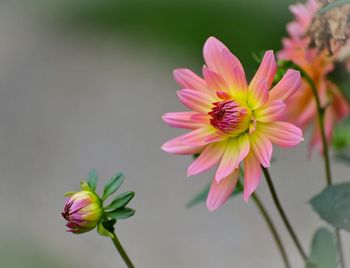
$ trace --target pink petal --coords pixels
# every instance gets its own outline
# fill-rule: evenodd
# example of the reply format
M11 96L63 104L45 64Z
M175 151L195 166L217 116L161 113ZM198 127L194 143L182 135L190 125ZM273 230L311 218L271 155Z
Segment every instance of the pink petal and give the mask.
M233 55L225 45L217 39L213 37L209 37L204 46L203 53L206 64L209 69L221 75L229 87L233 87L239 90L246 89L247 85L244 70L240 62L237 57Z
M203 126L203 123L199 121L194 120L194 116L199 114L195 112L170 112L172 113L167 113L162 116L163 121L169 125L173 127L191 129L195 129Z
M179 154L190 155L198 153L202 151L203 149L203 147L199 146L191 146L183 144L180 140L182 139L183 135L178 137L177 137L168 141L169 142L164 143L162 147L160 148L164 151L173 154Z
M238 58L232 54L229 50L225 48L222 52L223 57L226 64L225 68L224 77L227 81L228 84L230 88L233 87L233 91L237 90L241 91L245 91L247 88L247 83L245 73L242 65Z
M207 113L211 110L212 104L215 100L214 98L207 94L206 93L190 89L182 89L178 91L177 92L178 97L183 104L190 109L201 113Z
M222 140L226 138L217 134L217 130L211 126L205 126L200 128L199 128L188 133L182 136L181 140L180 141L184 144L189 146L193 146L197 147L206 145L212 142L211 139L213 138L217 138L218 140Z
M219 182L234 171L238 167L240 163L245 157L248 153L250 148L249 139L247 134L243 134L238 138L232 138L228 143L221 161L215 175L215 181Z
M229 100L231 99L231 95L228 93L224 91L217 91L216 93L218 97L222 100Z
M244 195L243 197L246 202L248 202L249 198L251 195L257 188L259 184L261 177L261 166L259 162L255 157L253 153L250 153L244 160Z
M267 101L269 96L267 83L266 79L262 78L259 80L255 87L251 88L250 89L248 97L248 102L250 106L252 109L256 109L262 106Z
M198 123L203 124L210 124L210 118L211 118L209 114L196 113L192 115L191 120Z
M204 46L203 50L203 54L206 64L209 68L217 73L222 74L226 73L226 67L227 67L225 58L224 58L222 53L224 49L228 50L226 46L224 44L214 37L209 37L205 43Z
M325 113L324 120L324 126L327 143L330 144L331 142L333 131L336 121L336 115L333 109L328 108ZM318 122L319 121L315 121L313 134L311 139L310 146L310 151L315 148L317 148L322 154L323 152L323 147L321 134L320 129Z
M322 141L321 134L318 122L316 121L315 121L312 135L311 140L309 146L309 153L311 156L312 150L316 148L318 150L322 153L323 153Z
M179 85L183 88L198 90L204 92L208 92L208 90L205 81L200 77L194 73L190 70L188 69L183 68L179 69L175 69L173 73L174 77L174 78Z
M270 50L265 52L263 59L259 67L259 68L251 82L249 86L250 89L253 89L257 87L259 82L263 79L265 79L267 84L267 88L270 88L274 78L277 68L277 64L275 60L274 55L272 50Z
M276 100L272 101L268 101L266 104L254 111L254 114L257 121L264 122L269 122L276 121L280 116L281 118L282 113L286 106L282 100Z
M269 99L272 100L285 100L290 96L300 87L301 83L301 79L300 72L292 69L289 69L278 83L270 90L269 95Z
M262 131L257 130L250 136L250 140L252 151L253 151L256 158L264 167L269 167L273 150L271 141L266 137Z
M294 125L289 123L280 121L275 121L277 122L267 123L268 124L260 123L259 126L259 130L265 134L272 142L282 147L292 147L298 144L302 141L304 140L303 137L301 129L300 129Z
M214 92L221 91L227 91L228 87L227 83L225 81L220 74L214 72L210 70L205 66L203 66L202 71L204 78L207 84L208 88Z
M239 169L236 169L235 171L219 182L218 182L214 179L212 182L210 190L207 199L206 204L209 211L213 211L218 208L222 206L225 203L232 193L237 183L239 171Z
M209 169L218 162L221 158L224 152L226 147L227 141L222 141L224 142L210 144L207 146L197 159L195 159L189 167L187 171L187 176L190 176L198 174L205 171Z
M346 118L349 113L349 105L346 99L343 95L342 93L336 85L330 82L328 82L328 86L332 96L332 108L334 109L336 116L337 120L340 120Z
M305 32L306 29L304 28L298 23L294 21L287 24L287 31L289 35L293 38L299 38L303 36Z

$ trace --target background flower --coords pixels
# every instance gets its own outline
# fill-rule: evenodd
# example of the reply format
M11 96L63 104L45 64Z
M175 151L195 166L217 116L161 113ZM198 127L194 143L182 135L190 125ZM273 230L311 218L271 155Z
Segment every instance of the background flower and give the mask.
M340 90L334 83L329 80L328 75L334 68L334 64L337 59L337 55L330 56L327 48L320 51L316 48L311 48L311 39L307 34L309 28L317 11L320 6L315 0L309 0L304 4L297 4L290 7L291 12L295 15L295 20L291 22L287 25L288 37L282 40L283 46L282 50L278 54L278 58L284 60L290 60L301 67L313 80L318 90L322 106L327 108L325 114L325 124L327 140L330 143L332 136L332 131L337 122L345 118L349 112L349 105ZM321 151L321 140L319 130L317 124L317 114L316 103L311 88L307 82L303 79L301 89L287 100L287 107L285 115L286 119L294 123L301 128L304 129L310 125L314 126L310 147L316 147Z

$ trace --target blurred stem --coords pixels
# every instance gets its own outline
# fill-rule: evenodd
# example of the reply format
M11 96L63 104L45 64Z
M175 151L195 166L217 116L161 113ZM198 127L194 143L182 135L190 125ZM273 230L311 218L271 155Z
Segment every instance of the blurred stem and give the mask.
M270 174L267 168L262 167L263 172L265 176L268 186L272 196L273 200L282 219L286 227L292 238L292 239L305 263L307 262L307 256L298 238L287 217L281 204L275 188Z
M324 123L324 119L326 107L322 107L317 89L315 84L311 78L304 70L299 67L301 74L311 87L316 102L317 108L318 118L322 141L324 162L326 177L326 182L328 186L332 185L333 181L332 182L331 167L329 153L328 145L325 132ZM335 230L336 234L337 242L339 254L340 264L342 268L345 268L345 263L342 244L339 228Z
M291 268L291 267L286 251L282 242L279 234L270 216L265 207L256 193L255 192L252 196L252 197L258 208L265 221L268 226L276 244L278 248L286 268Z
M134 268L134 266L120 242L115 233L114 231L113 236L112 238L111 238L114 244L120 255L123 259L128 268Z

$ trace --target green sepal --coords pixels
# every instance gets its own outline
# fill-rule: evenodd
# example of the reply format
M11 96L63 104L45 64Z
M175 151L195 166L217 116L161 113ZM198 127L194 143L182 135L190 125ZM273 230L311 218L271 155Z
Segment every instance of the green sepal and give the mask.
M312 242L310 255L306 264L306 268L337 268L337 245L335 235L331 232L325 228L319 228L315 233Z
M102 199L104 200L106 199L116 191L121 185L123 183L124 177L123 173L118 173L118 174L110 179L106 184L104 190Z
M313 208L319 215L323 219L336 228L343 229L350 232L350 183L343 183L339 184L336 184L326 187L323 191L313 198L312 198L310 202Z
M135 214L135 210L132 209L127 207L122 208L118 209L109 212L105 212L105 213L108 217L116 220L125 219L130 217L134 215Z
M87 182L91 190L94 191L96 190L97 183L98 181L98 177L96 169L91 169L88 175Z
M135 193L131 191L129 191L121 194L116 197L115 198L107 207L104 208L107 210L113 210L125 207L132 199L134 197Z
M81 190L90 191L92 191L89 185L86 181L81 181L80 184Z
M70 197L76 193L78 192L72 191L64 193L65 198L66 197Z
M105 221L103 221L98 224L97 231L100 235L108 237L113 238L114 234L114 226L116 222L116 220L112 219L111 220Z

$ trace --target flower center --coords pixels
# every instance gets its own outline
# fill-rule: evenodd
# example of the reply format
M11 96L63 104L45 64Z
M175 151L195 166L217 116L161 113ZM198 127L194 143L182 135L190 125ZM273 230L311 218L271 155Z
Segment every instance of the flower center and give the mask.
M211 116L210 122L214 127L222 132L231 136L235 136L240 134L244 132L249 128L251 117L251 110L247 107L243 106L239 103L235 101L231 100L214 103L215 106L212 108L211 112L207 113Z

